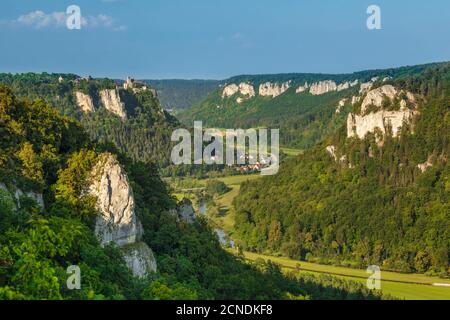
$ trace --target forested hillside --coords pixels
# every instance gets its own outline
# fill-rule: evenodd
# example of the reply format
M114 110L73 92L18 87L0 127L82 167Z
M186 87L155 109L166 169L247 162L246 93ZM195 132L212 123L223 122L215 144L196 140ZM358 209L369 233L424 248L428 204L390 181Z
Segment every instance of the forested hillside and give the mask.
M450 167L448 163L450 152L450 63L428 67L422 72L390 81L391 85L375 84L373 92L363 93L348 119L348 123L306 153L282 164L278 175L251 182L242 186L240 195L235 199L236 215L235 227L242 246L246 249L261 252L281 253L290 257L317 262L362 267L374 264L390 270L449 275L450 223ZM374 105L379 92L395 87L396 96L392 101L386 97L378 100L378 106ZM414 115L410 117L404 116L398 134L388 118L396 115ZM380 116L388 125L384 133L378 126L372 130L370 121L378 120ZM375 97L364 110L360 110L369 94ZM355 129L358 134L365 133L364 137L354 136ZM406 102L406 95L415 105Z
M41 100L32 101L15 96L10 88L0 85L0 196L0 299L244 299L272 299L291 298L314 299L379 299L363 287L343 281L324 280L322 285L308 278L284 277L276 265L266 263L249 265L223 250L214 234L202 219L189 223L182 222L170 213L176 205L175 201L168 193L166 186L160 179L154 166L133 160L119 153L115 155L127 172L133 190L136 213L143 226L145 243L154 250L158 267L157 272L144 278L133 277L123 258L121 250L112 244L101 246L94 232L94 222L98 213L93 201L86 192L92 170L100 155L107 151L115 153L113 148L101 143L93 143L78 122L60 114ZM75 264L81 268L81 286L79 290L69 290L66 284L67 277L66 268Z
M179 80L176 79L172 80L142 80L157 90L159 100L164 108L175 111L188 108L198 103L219 86L220 81L212 80Z
M358 94L361 86L375 80L379 82L388 79L396 79L419 73L429 65L416 66L382 70L376 70L337 75L331 74L293 74L238 76L226 80L222 86L207 96L203 101L178 115L179 119L186 125L192 125L193 121L202 120L208 127L233 128L267 127L280 129L280 143L286 146L305 149L310 147L332 133L344 123L351 108L352 97ZM245 90L226 92L229 85L246 86ZM317 90L312 91L314 84Z
M177 120L161 108L159 101L152 90L126 90L110 79L103 79L81 78L75 75L67 74L41 74L28 73L15 75L7 74L0 74L0 82L9 86L19 96L27 97L32 100L39 98L57 109L61 114L73 117L79 120L92 139L110 143L135 160L156 162L161 167L169 166L170 146L170 136L173 129L179 125ZM101 95L102 91L108 91L117 92L116 105L115 113L107 109ZM87 101L87 109L83 109L77 96L78 94ZM120 117L123 113L127 117Z

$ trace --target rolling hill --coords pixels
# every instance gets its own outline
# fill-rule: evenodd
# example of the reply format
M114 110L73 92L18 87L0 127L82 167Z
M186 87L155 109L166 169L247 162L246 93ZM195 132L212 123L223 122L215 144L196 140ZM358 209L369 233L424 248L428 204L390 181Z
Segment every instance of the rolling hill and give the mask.
M312 146L344 124L348 113L352 107L352 98L358 95L360 91L377 83L395 80L422 72L431 65L422 65L381 70L373 70L340 75L326 74L289 74L267 75L246 75L234 77L223 81L223 85L211 93L202 101L196 105L180 113L178 117L185 125L192 126L194 120L202 120L205 126L223 128L239 128L262 127L279 128L281 143L286 146L304 149Z
M450 167L448 163L450 152L450 63L428 67L420 73L373 85L371 89L360 94L346 121L341 127L318 144L303 154L282 164L278 175L263 178L244 184L239 195L234 202L236 210L235 237L241 239L240 246L251 251L278 253L306 261L357 267L366 267L372 264L378 265L385 270L426 273L444 276L449 276L450 220Z

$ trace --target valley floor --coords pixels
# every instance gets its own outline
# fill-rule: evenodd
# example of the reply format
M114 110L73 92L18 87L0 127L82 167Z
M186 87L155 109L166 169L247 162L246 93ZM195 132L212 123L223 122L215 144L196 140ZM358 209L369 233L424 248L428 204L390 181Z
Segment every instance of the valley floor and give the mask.
M382 271L381 278L381 289L383 293L388 294L396 298L410 300L450 300L450 280L427 276L419 274L406 274ZM365 284L369 275L365 270L317 264L295 260L283 257L277 257L264 255L255 253L245 252L245 258L249 261L254 261L259 258L266 260L270 260L280 265L284 271L288 272L294 270L296 270L301 273L326 274L357 281ZM449 287L436 286L435 284L447 284ZM236 250L230 250L232 252L237 254Z
M450 279L444 279L418 274L405 274L393 272L382 271L381 289L383 293L393 296L394 298L410 300L450 300ZM284 257L278 257L248 252L244 252L245 258L250 262L254 261L258 259L270 260L280 265L285 272L297 271L301 273L310 273L315 275L324 274L359 282L366 283L369 275L365 270L312 263L295 260ZM239 194L240 186L243 182L260 178L259 174L235 176L216 178L224 183L231 189L227 193L215 199L215 202L219 208L220 214L215 217L208 217L213 227L223 230L228 237L233 239L234 229L234 214L232 206L233 199ZM191 197L197 210L199 206L194 195L179 192L175 194L180 199L185 196ZM206 180L196 180L192 183L197 187L205 186ZM237 250L233 249L228 249L232 254L237 254Z

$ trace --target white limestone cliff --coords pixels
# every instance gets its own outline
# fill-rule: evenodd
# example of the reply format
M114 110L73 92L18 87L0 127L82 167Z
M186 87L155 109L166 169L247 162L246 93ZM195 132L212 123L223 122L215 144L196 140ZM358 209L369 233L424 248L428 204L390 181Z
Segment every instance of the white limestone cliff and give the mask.
M95 225L95 232L98 239L103 246L112 243L123 249L124 257L127 264L135 276L141 277L151 272L156 271L156 261L150 248L144 243L141 240L143 233L143 228L135 212L135 203L132 189L127 176L124 170L114 156L108 153L101 154L99 161L92 171L88 190L88 194L96 198L96 208L99 213Z
M351 104L354 105L360 101L360 97L358 96L354 96L353 95Z
M239 92L239 86L233 83L233 84L228 85L224 87L222 95L222 98L226 98L234 95Z
M338 114L342 111L341 110L345 105L348 101L348 99L346 98L340 100L337 107L336 106L336 110L335 113Z
M337 91L337 92L345 90L355 86L360 82L356 80L352 82L349 81L338 84L335 81L331 80L326 80L324 81L320 81L315 83L311 85L310 89L310 93L314 95L321 95L326 93L333 92Z
M157 264L152 251L144 242L138 242L131 245L127 245L121 248L124 254L124 258L127 265L133 272L135 276L142 278L146 276L151 272L155 272L157 269Z
M95 110L92 98L90 96L79 91L77 91L75 92L76 102L78 106L83 112L88 113L95 112Z
M392 85L385 85L376 89L369 91L363 100L361 107L361 113L363 114L365 113L368 106L373 105L377 107L382 107L383 102L385 98L390 98L388 99L392 100L397 96L398 92Z
M302 93L308 90L309 89L309 85L308 82L304 82L306 83L302 86L300 86L296 89L296 93Z
M364 93L367 92L372 89L373 86L375 82L379 79L378 77L374 77L369 81L365 83L361 83L360 88L360 93Z
M312 84L310 88L310 93L313 95L320 95L337 90L337 85L335 81L330 80L327 80L318 82Z
M119 94L117 90L113 89L108 89L100 91L100 98L102 103L107 110L115 114L121 118L122 119L126 119L127 116L124 103L121 102Z
M222 95L222 98L225 98L230 97L238 93L242 95L246 96L249 98L256 96L254 88L251 84L242 82L239 85L233 84L228 85L224 87Z
M255 92L254 88L251 84L245 83L241 83L239 86L239 90L242 95L245 95L249 97L253 97L256 95Z
M285 92L289 89L291 85L291 81L288 81L281 84L267 82L259 86L259 95L262 96L270 96L273 98L279 96Z
M408 102L401 103L401 108L397 111L390 111L382 109L384 99L393 100L405 92L400 91L389 85L386 85L379 88L369 91L362 102L361 110L361 114L349 114L347 121L347 137L357 137L362 139L369 133L373 133L378 129L383 136L388 133L389 127L392 131L392 136L397 138L405 123L410 124L417 111L414 109L410 109L406 107L408 103L415 104L415 97L410 93L406 93ZM374 105L379 107L378 111L367 113L368 107ZM378 141L382 139L382 137L377 137Z

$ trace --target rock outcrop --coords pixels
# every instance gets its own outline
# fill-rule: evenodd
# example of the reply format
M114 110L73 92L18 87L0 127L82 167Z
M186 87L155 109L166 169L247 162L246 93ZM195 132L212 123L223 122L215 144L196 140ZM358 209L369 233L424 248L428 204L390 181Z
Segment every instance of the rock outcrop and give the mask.
M122 247L122 250L124 254L124 258L127 265L133 272L134 275L142 278L148 275L149 271L154 272L157 270L156 258L155 260L152 250L144 243L142 242L138 242L133 244Z
M96 208L100 215L96 218L95 232L102 246L112 243L124 249L124 257L133 274L140 277L151 272L156 271L156 262L152 252L141 240L143 233L143 228L135 213L135 205L133 192L125 172L113 155L109 154L102 154L99 161L92 171L90 185L88 190L88 194L96 198Z
M336 106L336 110L335 113L338 114L340 113L342 108L344 107L348 100L347 98L343 98L345 99L341 99L339 102L337 108Z
M357 137L362 139L370 132L374 133L377 128L383 136L388 133L389 127L392 131L392 136L397 137L405 123L410 123L417 112L416 110L407 108L408 102L415 105L415 99L412 93L399 91L392 86L386 85L370 91L369 91L362 102L360 115L356 114L349 114L347 121L347 137ZM383 103L387 98L391 101L404 93L409 101L402 99L400 110L396 111L388 111L383 109ZM378 107L378 111L367 112L369 106L374 106ZM379 140L383 137L377 137Z
M341 163L341 164L346 162L347 158L347 156L345 155L338 157L337 152L337 148L333 145L331 145L326 147L326 151L327 151L329 155L333 157L335 161Z
M95 108L94 105L93 100L90 96L79 91L76 91L75 94L76 102L78 106L83 112L88 113L95 112Z
M320 95L331 92L338 91L342 91L350 88L356 86L359 82L358 80L352 81L354 82L349 82L349 81L339 84L332 80L326 80L324 81L320 81L315 83L311 85L310 89L310 93L313 95Z
M327 81L322 81L312 84L310 89L310 93L313 95L320 95L337 90L337 85L334 81L330 80L325 80Z
M244 83L239 83L239 86L235 84L231 84L224 87L222 95L222 98L225 98L230 97L238 93L239 93L250 98L255 96L255 92L254 88L251 84L242 82Z
M18 207L20 208L21 207L20 198L24 196L29 198L36 202L36 203L39 207L43 209L44 207L44 202L42 193L33 192L33 191L24 192L20 189L16 189L14 193L14 196L17 202Z
M349 81L339 84L337 87L337 91L341 91L346 90L357 85L359 82L359 80L354 80L356 81L350 82Z
M239 86L235 84L232 84L225 86L223 90L222 97L223 98L231 97L232 96L239 92Z
M429 168L433 167L433 163L432 159L433 159L431 155L430 157L428 157L427 161L421 164L417 164L419 165L417 166L421 171L422 173L426 172Z
M351 104L354 105L360 101L360 97L358 96L353 96L352 99Z
M196 218L196 217L194 209L192 205L192 202L188 199L183 199L176 209L176 215L177 213L179 219L189 224L193 224Z
M378 77L374 77L369 81L365 83L361 83L360 88L360 93L364 93L370 90L372 90L371 89L376 81L379 79Z
M14 201L17 209L21 209L21 199L24 197L31 199L37 204L39 208L44 209L44 203L43 194L32 191L25 192L20 189L21 188L14 187L11 191L4 183L0 183L0 190L2 190L8 193Z
M103 105L107 110L115 114L121 118L122 119L126 119L127 116L124 103L121 102L119 94L117 90L113 89L108 89L100 91L100 98Z
M308 82L305 82L305 84L301 86L299 86L296 90L297 95L298 93L302 93L308 90L310 86L309 86Z
M241 83L239 86L239 90L241 94L250 97L254 97L255 95L255 91L253 86L247 83Z
M280 84L282 85L275 83L267 82L259 86L259 95L262 96L270 96L273 98L279 96L285 92L289 89L291 85L291 81L290 81Z
M376 89L369 91L365 97L362 103L361 108L361 113L364 115L368 106L373 105L377 107L382 107L382 106L384 99L388 98L392 100L396 97L398 93L396 89L391 85L385 85Z

